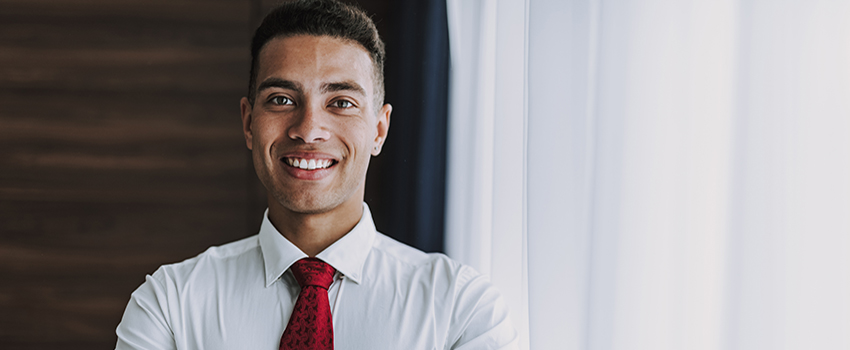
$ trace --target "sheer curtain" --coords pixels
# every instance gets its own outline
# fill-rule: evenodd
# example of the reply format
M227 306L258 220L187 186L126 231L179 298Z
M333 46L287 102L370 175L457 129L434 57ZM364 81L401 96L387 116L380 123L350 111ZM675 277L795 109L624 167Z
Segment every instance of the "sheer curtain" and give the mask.
M506 297L526 348L541 349L850 349L850 20L850 1L800 0L561 1L449 0L448 7L452 61L448 152L446 252L488 274Z

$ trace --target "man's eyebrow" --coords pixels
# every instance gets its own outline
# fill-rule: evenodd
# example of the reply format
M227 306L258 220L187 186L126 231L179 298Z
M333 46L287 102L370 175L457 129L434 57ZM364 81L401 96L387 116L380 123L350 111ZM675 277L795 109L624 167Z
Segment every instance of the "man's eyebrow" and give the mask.
M259 92L269 88L279 88L291 90L300 93L304 92L301 84L293 81L276 78L269 78L264 81L258 86L257 91Z
M322 93L334 92L343 91L353 91L365 96L366 94L365 89L354 81L343 81L341 82L325 83L322 87Z

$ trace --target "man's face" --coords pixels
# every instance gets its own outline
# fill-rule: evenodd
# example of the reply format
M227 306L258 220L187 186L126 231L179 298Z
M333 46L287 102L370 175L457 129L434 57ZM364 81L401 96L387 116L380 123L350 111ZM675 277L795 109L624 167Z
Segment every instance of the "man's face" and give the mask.
M297 213L325 213L344 204L360 206L363 198L366 172L371 155L377 155L386 137L391 109L390 105L374 106L373 66L368 52L355 42L324 36L302 35L271 39L260 52L258 62L256 99L252 105L245 97L241 102L243 130L248 148L252 150L254 166L260 179L270 194L270 208L279 204L284 208Z

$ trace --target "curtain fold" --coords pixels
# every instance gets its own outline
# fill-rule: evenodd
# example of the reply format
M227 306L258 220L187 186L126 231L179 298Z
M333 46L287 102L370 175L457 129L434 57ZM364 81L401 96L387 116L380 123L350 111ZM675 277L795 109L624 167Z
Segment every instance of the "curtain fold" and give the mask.
M508 299L527 340L523 345L535 349L850 349L850 154L850 23L850 3L833 1L697 0L666 1L532 0L523 1L449 1L453 61L448 170L447 253L489 274Z
M526 57L524 48L527 40L526 3L517 1L463 0L449 2L452 62L450 96L449 146L446 221L446 253L489 276L505 297L522 344L527 344L528 332L526 307L528 299L526 284L525 194L524 190L525 168L525 77Z

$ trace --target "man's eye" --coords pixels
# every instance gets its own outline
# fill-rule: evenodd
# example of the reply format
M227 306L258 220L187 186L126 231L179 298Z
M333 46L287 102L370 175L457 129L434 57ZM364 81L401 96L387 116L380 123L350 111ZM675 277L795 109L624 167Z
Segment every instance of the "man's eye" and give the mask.
M276 96L272 97L269 101L273 104L278 105L290 105L295 103L290 99L284 96Z
M334 107L339 108L349 108L355 106L350 101L344 100L337 100L332 103L333 108Z

